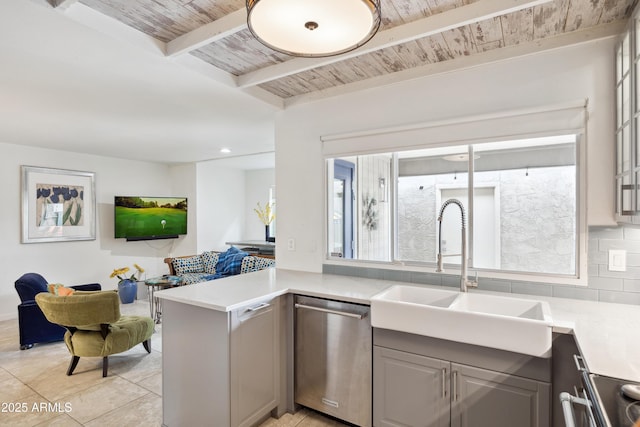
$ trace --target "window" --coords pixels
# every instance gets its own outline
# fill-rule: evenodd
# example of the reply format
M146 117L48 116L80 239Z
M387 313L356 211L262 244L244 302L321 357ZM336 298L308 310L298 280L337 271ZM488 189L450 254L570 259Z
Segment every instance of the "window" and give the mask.
M341 224L352 223L353 249L349 256L352 260L381 262L430 267L435 267L438 248L438 218L442 204L449 199L457 199L464 205L465 214L469 267L485 271L577 277L579 252L578 153L576 135L484 143L328 159L332 185L328 187L333 194L328 197L331 212L342 211ZM461 264L461 210L452 207L444 211L442 222L442 251L445 256L445 268ZM344 186L335 186L336 166L345 162L353 165L353 210L349 213L334 206L344 201ZM345 234L335 232L336 223L334 214L328 236L328 259L336 259L335 248L345 244L335 239Z

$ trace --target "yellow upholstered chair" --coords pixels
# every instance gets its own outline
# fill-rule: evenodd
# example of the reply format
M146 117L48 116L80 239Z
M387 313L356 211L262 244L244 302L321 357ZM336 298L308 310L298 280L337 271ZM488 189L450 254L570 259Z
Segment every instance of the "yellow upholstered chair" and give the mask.
M49 321L60 325L67 329L64 339L72 358L66 374L71 376L81 357L103 357L103 377L107 377L108 363L108 356L126 351L139 343L143 344L148 353L151 353L150 339L154 329L154 323L150 317L136 316L120 316L120 302L116 291L100 291L96 292L77 292L67 296L60 296L45 292L35 295L36 302Z

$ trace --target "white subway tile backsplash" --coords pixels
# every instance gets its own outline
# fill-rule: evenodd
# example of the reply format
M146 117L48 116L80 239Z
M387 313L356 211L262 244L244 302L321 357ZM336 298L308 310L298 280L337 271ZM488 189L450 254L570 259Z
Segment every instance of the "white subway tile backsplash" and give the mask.
M591 300L629 304L640 304L640 228L622 226L620 227L590 227L588 241L588 286L567 286L511 280L480 278L479 289L502 292ZM419 284L440 285L455 288L459 287L459 275L448 274L396 271L358 267L325 265L322 270L329 273L411 282ZM627 272L613 272L608 270L608 249L624 249L627 253Z
M442 286L442 275L440 274L431 273L415 272L411 272L410 282L420 284L424 284L438 286Z
M600 251L594 251L593 253L589 253L588 257L589 263L590 264L607 264L608 262L608 252Z
M599 269L598 274L599 277L610 278L631 279L635 279L640 278L640 267L632 267L627 264L626 271L610 271L607 265L599 265Z
M552 286L538 283L528 282L512 282L511 288L513 293L517 293L531 295L548 296L552 296Z
M443 286L452 287L460 287L460 277L459 275L453 276L455 275L444 275L442 279L442 284Z
M640 292L640 279L625 279L623 282L623 290L626 292Z
M626 260L626 262L627 266L640 267L640 254L632 253L627 253Z
M624 239L624 228L620 227L591 227L589 230L589 239L611 239L620 240Z
M407 271L397 270L383 270L383 279L386 280L393 281L410 282L411 276L411 272Z
M624 227L624 240L640 240L640 228L630 227Z
M604 302L608 302L624 304L635 304L640 305L640 293L636 293L613 291L600 291L599 300Z
M588 288L597 289L623 291L623 279L617 278L596 277L590 276L588 280Z
M559 286L553 286L553 297L565 298L598 301L598 290L581 287Z
M638 295L631 295L625 302L625 295L640 292L640 229L632 227L607 228L593 227L589 228L588 279L588 289L597 291L599 301L633 303ZM627 251L626 259L627 271L623 272L608 271L608 253L609 249L622 249Z
M497 292L504 292L508 293L512 292L511 287L511 282L507 280L494 279L486 278L479 278L478 289Z
M640 240L619 240L605 239L601 239L598 246L599 250L606 253L611 249L624 249L628 251L626 252L640 253Z

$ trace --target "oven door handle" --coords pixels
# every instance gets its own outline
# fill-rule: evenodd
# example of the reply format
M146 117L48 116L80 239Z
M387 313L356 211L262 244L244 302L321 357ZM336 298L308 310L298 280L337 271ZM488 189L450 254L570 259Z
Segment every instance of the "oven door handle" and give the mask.
M591 403L587 399L574 396L566 392L562 392L559 396L562 406L565 422L565 427L575 427L576 425L574 412L572 404L574 403L583 405L585 406L590 410ZM593 419L590 419L589 422L592 427L596 427Z
M586 365L582 356L580 356L576 354L573 355L574 362L578 371L581 372L587 371Z

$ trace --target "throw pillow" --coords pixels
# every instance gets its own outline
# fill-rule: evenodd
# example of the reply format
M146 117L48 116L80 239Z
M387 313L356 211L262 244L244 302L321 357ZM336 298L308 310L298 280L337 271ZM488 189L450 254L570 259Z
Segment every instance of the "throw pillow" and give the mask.
M48 284L47 286L49 293L60 296L65 296L72 295L75 291L74 289L68 288L61 284Z
M172 262L174 269L176 274L179 275L187 273L196 273L204 271L204 265L200 256L198 255L184 258L175 258Z
M271 259L266 259L261 257L253 256L246 256L242 261L241 271L240 272L241 274L258 271L264 269L275 266L275 260Z
M221 253L219 256L218 262L216 266L216 278L229 276L239 274L241 269L242 259L249 254L248 253L240 250L233 246L225 252Z
M216 265L219 259L219 252L209 251L201 254L202 261L204 266L204 272L210 274L216 274Z

